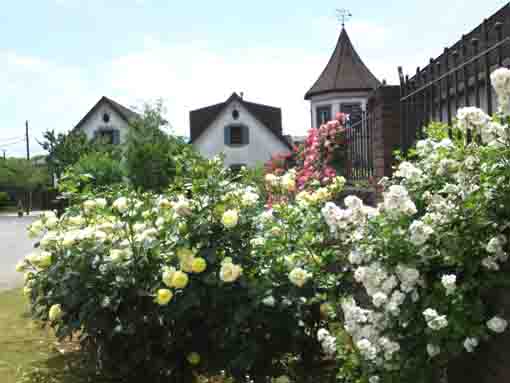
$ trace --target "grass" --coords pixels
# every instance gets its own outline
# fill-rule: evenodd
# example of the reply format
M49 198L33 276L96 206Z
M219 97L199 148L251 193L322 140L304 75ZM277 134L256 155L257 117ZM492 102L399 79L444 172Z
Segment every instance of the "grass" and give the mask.
M50 329L44 329L37 323L30 319L28 312L28 304L20 289L0 292L0 383L67 383L85 381L90 381L90 374L88 378L75 375L83 369L79 365L80 356L72 344L62 344L58 342Z

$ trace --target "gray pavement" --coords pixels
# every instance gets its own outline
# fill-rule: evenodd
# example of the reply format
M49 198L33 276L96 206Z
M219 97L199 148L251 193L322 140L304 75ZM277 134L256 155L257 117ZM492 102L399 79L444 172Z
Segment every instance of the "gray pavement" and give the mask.
M23 274L15 272L15 266L18 261L22 259L28 254L34 250L33 245L37 240L29 239L26 229L28 225L38 218L33 216L19 218L15 216L0 215L0 290L21 286L23 283Z

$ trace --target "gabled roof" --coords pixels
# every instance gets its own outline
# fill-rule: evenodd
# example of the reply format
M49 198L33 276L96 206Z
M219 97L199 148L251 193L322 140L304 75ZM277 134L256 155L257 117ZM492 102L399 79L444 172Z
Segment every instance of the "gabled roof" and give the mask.
M79 129L84 122L104 103L108 104L114 111L118 113L120 117L128 123L135 119L140 118L140 115L132 110L122 105L107 97L103 96L89 111L78 123L74 128L74 130Z
M251 114L263 124L281 141L290 148L292 147L288 140L282 135L282 120L281 109L274 107L246 101L234 92L226 101L206 107L190 111L190 143L194 142L210 125L217 117L231 102L236 101L246 108Z
M346 28L342 28L336 47L328 63L320 76L315 83L305 95L305 99L308 100L313 96L333 92L360 91L366 91L375 89L380 85L379 81L372 73L363 62L355 50L345 29Z

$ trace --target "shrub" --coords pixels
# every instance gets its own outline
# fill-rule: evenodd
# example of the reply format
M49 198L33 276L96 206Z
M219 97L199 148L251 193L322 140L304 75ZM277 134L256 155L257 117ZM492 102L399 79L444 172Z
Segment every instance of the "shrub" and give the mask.
M3 207L9 204L10 200L8 193L4 192L0 192L0 207Z
M508 215L510 211L510 120L508 112L503 109L493 119L479 109L469 107L458 110L457 123L450 128L451 140L446 125L432 124L427 130L428 138L418 141L410 159L399 163L392 179L380 180L384 187L383 202L376 208L365 206L358 197L346 196L343 208L328 202L321 212L329 228L326 232L319 221L295 213L285 205L282 220L293 234L293 242L301 245L291 253L284 247L285 239L278 238L280 245L268 244L261 253L282 257L292 257L304 263L313 254L318 255L318 260L308 261L307 269L324 283L341 284L343 289L335 300L337 304L337 314L332 318L330 326L338 341L337 361L342 382L424 382L439 381L446 373L449 362L463 354L476 352L481 343L506 330L508 314L492 299L493 292L508 285L504 265L508 259L509 237ZM505 87L497 89L500 105L506 106L510 97L510 71L502 69L493 83L505 83ZM281 190L280 184L288 177L287 173L271 179L276 186L269 184L273 189ZM337 262L337 268L327 271L322 263L324 259ZM296 198L310 201L308 193ZM320 251L327 243L331 252Z
M124 175L119 154L107 151L96 151L84 155L73 165L67 168L59 183L59 188L61 191L69 194L94 192L94 190L112 186L123 182Z
M42 254L29 257L18 269L28 269L26 291L31 297L33 315L55 327L57 337L67 337L78 331L84 348L94 354L103 373L138 380L190 382L196 373L216 374L224 371L239 382L246 381L249 376L259 383L286 373L307 375L322 363L320 345L315 335L322 321L319 310L318 288L307 273L281 259L259 257L260 234L255 234L264 221L278 219L264 211L263 202L253 188L234 182L220 160L198 161L191 172L177 178L164 195L127 193L98 196L70 209L60 220L50 213L31 226L31 233L36 234L43 229L45 234L41 241ZM322 199L313 211L319 218Z

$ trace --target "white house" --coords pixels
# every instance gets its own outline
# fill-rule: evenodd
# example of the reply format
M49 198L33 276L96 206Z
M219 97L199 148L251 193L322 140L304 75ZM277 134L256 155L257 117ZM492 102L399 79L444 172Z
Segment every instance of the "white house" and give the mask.
M291 152L292 146L288 139L282 135L282 126L281 109L273 107L246 101L234 92L225 102L195 110L190 112L190 141L204 157L211 158L222 152L225 154L225 165L235 169L243 166L253 166L267 162L274 154Z
M139 114L120 104L108 98L103 96L78 123L73 130L78 131L82 131L89 139L100 138L104 139L107 143L116 144L120 144L125 142L127 135L129 122L140 117Z
M327 65L315 83L305 95L305 100L309 100L311 104L311 124L314 129L335 117L336 113L343 112L351 115L351 120L353 124L360 120L363 113L366 109L369 95L373 90L379 87L380 83L363 62L355 50L344 27L343 26L336 47Z

